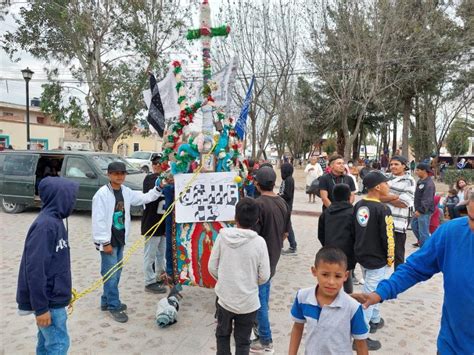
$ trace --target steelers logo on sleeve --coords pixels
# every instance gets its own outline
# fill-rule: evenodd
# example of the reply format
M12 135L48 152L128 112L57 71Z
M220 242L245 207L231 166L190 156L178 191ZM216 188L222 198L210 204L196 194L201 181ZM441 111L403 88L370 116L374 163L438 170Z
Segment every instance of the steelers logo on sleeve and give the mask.
M369 220L370 214L369 208L366 206L361 206L357 211L356 217L358 222L360 226L365 227L367 226Z

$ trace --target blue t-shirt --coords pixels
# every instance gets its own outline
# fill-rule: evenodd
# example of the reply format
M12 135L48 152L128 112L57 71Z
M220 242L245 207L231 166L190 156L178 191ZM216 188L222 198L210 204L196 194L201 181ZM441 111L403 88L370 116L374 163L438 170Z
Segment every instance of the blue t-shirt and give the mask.
M384 300L393 299L398 295L419 282L429 280L435 273L443 272L444 300L442 311L441 326L437 343L439 355L452 354L474 354L474 241L474 232L469 228L468 217L462 217L442 224L420 249L407 258L406 263L399 266L389 279L380 282L375 292Z
M305 354L353 354L352 347L352 338L357 339L366 339L368 336L368 328L365 322L362 308L360 304L341 289L335 299L330 305L320 306L316 298L316 286L299 290L296 295L291 311L291 316L294 322L299 323L306 323L306 333Z

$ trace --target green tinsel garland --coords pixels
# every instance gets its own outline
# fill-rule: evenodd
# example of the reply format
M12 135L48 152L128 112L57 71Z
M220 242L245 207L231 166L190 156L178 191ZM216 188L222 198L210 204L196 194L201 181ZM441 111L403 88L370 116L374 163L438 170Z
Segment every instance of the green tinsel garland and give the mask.
M177 104L181 104L186 98L185 96L181 96L179 97L177 102L179 103Z
M222 25L222 26L211 28L211 34L213 37L216 36L227 36L229 32L228 31L228 26L226 25Z

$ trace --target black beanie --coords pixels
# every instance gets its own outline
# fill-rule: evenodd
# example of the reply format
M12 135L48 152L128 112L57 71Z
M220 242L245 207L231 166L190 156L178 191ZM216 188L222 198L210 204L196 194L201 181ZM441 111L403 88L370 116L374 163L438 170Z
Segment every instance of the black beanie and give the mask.
M333 198L335 202L349 201L351 196L351 191L349 185L342 183L334 185L333 190Z

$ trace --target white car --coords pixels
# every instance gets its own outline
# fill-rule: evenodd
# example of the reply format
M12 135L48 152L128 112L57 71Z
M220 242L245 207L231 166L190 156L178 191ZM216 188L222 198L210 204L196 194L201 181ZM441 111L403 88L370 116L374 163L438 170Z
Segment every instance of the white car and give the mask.
M162 154L150 151L135 151L131 156L126 158L127 161L135 167L145 173L149 173L152 169L152 161L156 156L160 157L161 155Z

